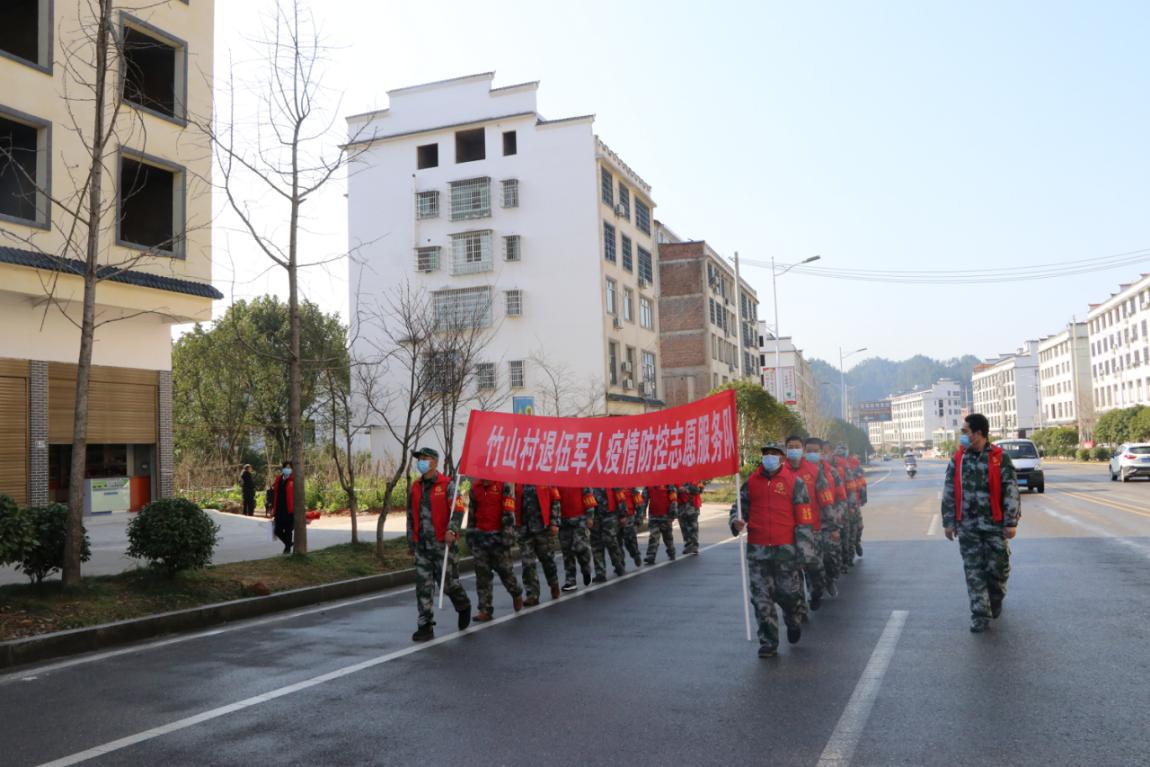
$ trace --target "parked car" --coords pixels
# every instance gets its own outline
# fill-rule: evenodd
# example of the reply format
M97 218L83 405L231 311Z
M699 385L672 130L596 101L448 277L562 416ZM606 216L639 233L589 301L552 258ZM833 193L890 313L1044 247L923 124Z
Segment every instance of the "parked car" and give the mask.
M1144 476L1150 478L1150 443L1129 443L1121 446L1116 450L1109 463L1110 478L1113 482L1119 479L1124 482L1135 476Z
M1033 441L1026 439L1009 439L996 442L1011 459L1016 471L1017 481L1019 488L1034 492L1044 493L1045 486L1044 475L1039 450Z

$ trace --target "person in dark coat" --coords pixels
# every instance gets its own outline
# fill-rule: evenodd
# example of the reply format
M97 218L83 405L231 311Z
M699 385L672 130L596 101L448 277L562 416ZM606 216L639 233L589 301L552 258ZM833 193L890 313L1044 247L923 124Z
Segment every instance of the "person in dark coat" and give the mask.
M255 505L256 501L256 491L251 464L244 464L240 478L242 501L242 513L246 516L254 516Z
M284 543L284 554L291 553L293 545L294 523L294 481L292 476L293 468L291 461L284 461L282 465L280 475L276 477L273 487L273 497L274 531L275 537Z

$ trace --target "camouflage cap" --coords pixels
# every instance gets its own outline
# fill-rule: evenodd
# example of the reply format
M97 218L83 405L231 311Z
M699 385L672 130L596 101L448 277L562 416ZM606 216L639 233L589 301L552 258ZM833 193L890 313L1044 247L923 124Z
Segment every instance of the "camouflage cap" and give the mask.
M762 445L762 453L765 453L769 451L773 451L785 455L785 447L783 443L779 441L768 441Z
M412 452L412 457L417 458L426 457L438 460L440 456L437 450L427 447L422 447Z

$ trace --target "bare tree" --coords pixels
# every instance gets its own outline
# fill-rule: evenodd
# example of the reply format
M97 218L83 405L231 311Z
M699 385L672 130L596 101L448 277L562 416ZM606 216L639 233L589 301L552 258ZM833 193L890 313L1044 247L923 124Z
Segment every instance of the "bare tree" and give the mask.
M356 482L363 472L355 452L355 442L366 426L364 416L360 411L351 390L350 369L345 367L327 367L323 373L323 397L326 401L324 418L330 434L330 449L339 483L347 496L351 521L351 543L358 544L358 521L359 499Z
M603 383L593 377L581 382L577 381L567 365L551 360L542 349L538 349L528 357L538 382L538 389L541 393L541 400L537 404L537 414L542 415L569 417L583 417L601 413L603 401Z

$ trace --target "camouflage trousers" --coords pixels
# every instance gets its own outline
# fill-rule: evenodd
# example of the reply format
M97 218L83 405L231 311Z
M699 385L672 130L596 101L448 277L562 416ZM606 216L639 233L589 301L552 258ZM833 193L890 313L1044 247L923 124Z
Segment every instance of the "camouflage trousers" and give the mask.
M616 575L622 575L626 570L622 547L619 542L618 529L619 522L617 516L612 514L598 516L590 533L590 541L595 573L596 578L606 578L606 554L609 554Z
M818 532L823 558L823 587L836 582L839 574L839 564L841 556L841 551L838 543L833 540L833 534L838 531L838 527L824 527Z
M853 505L844 505L844 510L842 516L843 523L840 532L840 566L846 568L851 566L855 557L854 539L855 515L855 509Z
M961 524L958 528L958 540L964 568L972 618L988 620L991 616L991 603L1000 601L1005 597L1010 570L1010 549L1001 527L988 522L981 524Z
M678 516L680 531L683 538L683 554L697 554L699 550L699 511L693 508L685 512L680 512Z
M525 529L520 531L519 544L521 555L521 570L524 589L527 598L539 599L540 594L540 585L537 564L541 565L547 582L549 586L559 586L558 570L554 560L552 536L549 528L535 533L529 533Z
M651 517L649 521L649 536L646 553L646 564L654 564L656 560L660 539L663 541L668 558L673 561L676 557L673 536L673 520L669 517Z
M621 516L619 519L619 525L618 536L621 547L629 554L638 567L641 563L641 557L637 534L636 519L634 516Z
M854 517L852 521L852 527L853 545L857 548L861 543L863 528L863 517L861 507L856 507L854 511Z
M825 592L828 579L823 556L823 532L819 530L814 532L816 551L812 551L809 560L805 565L806 579L809 585L812 598L819 597Z
M588 540L588 532L581 517L571 519L563 519L560 524L559 539L563 560L566 585L574 585L576 576L576 562L578 562L579 568L584 574L589 574L591 570L591 551Z
M515 574L509 546L505 543L503 534L479 532L469 534L468 541L474 561L479 612L491 613L493 608L493 592L494 574L498 575L504 587L512 597L518 597L523 594Z
M418 613L418 625L421 627L434 625L434 606L443 565L444 544L419 541L414 548L416 584L416 594ZM471 610L471 602L459 579L457 556L455 548L451 547L448 557L447 577L445 591L455 609L460 612Z
M800 617L798 610L801 600L802 583L797 562L781 560L772 555L777 547L747 544L747 552L750 598L758 625L758 638L761 645L777 648L779 643L778 622L775 607L777 603L782 610L786 626L798 626Z

